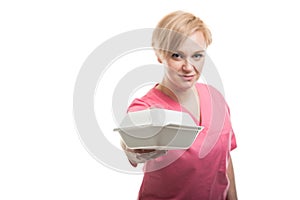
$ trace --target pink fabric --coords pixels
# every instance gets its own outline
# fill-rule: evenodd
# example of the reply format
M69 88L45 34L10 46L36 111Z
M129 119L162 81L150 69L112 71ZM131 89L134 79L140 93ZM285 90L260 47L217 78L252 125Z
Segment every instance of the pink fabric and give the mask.
M168 151L167 155L146 162L144 168L145 172L138 199L143 200L157 200L161 199L176 200L190 200L194 199L209 200L225 200L229 182L226 175L227 163L230 151L237 147L234 133L231 126L229 109L223 97L217 90L210 86L197 83L196 85L198 92L200 103L200 122L197 121L195 117L191 115L196 124L206 127L198 136L192 146L187 150L172 150ZM128 112L143 110L149 108L161 108L186 112L191 114L176 102L154 87L146 95L139 99L135 99L129 107Z

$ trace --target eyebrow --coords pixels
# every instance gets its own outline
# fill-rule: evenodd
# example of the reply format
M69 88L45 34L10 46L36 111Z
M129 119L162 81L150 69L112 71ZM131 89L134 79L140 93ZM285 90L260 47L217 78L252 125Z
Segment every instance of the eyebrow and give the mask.
M202 50L198 50L194 52L193 53L193 54L200 53L204 53L207 51L203 49ZM185 55L185 53L183 51L179 50L178 51L174 51L174 53L179 53Z
M199 50L197 51L193 52L195 53L202 53L207 51L205 50Z

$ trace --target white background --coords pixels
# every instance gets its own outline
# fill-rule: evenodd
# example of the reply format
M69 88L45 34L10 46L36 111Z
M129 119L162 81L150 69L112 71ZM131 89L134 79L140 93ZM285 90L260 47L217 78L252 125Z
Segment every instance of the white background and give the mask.
M180 9L192 12L202 18L209 26L213 34L213 43L209 48L209 52L222 78L227 101L231 109L232 120L238 143L238 147L232 154L235 170L239 199L296 199L299 195L298 182L300 178L299 150L299 114L300 110L299 81L298 69L300 65L299 57L300 33L298 20L300 16L297 1L288 0L282 1L263 1L259 0L245 1L232 0L224 1L176 1L139 1L34 1L30 1L1 1L0 6L0 122L0 199L131 199L136 199L141 179L141 175L131 175L117 172L106 167L95 160L84 148L76 131L72 110L72 97L77 74L88 55L100 44L113 36L123 32L139 28L154 27L159 19L169 12Z

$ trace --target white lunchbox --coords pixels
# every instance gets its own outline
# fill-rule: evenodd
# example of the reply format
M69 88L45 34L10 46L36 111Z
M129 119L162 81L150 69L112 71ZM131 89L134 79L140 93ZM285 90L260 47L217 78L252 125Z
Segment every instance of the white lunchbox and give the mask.
M184 149L188 149L192 145L198 134L205 128L201 126L197 126L191 117L188 113L164 109L154 108L153 109L141 110L143 111L130 112L125 116L121 123L119 127L114 129L114 131L118 131L122 139L128 148L135 149L156 149L161 150Z

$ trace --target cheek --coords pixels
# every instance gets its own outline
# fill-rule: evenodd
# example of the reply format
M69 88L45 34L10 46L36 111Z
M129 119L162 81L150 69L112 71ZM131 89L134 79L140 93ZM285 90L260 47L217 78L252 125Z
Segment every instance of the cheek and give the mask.
M174 71L179 71L180 70L182 65L181 62L177 61L168 60L165 65L166 67Z
M169 66L170 67L166 67L165 69L165 73L169 78L173 77L178 73L174 68Z
M193 63L194 67L195 65L195 70L199 73L201 73L204 65L204 61L201 61Z
M196 69L201 69L203 67L204 63L204 61L206 60L202 59L198 61L191 61L192 64L198 68Z

